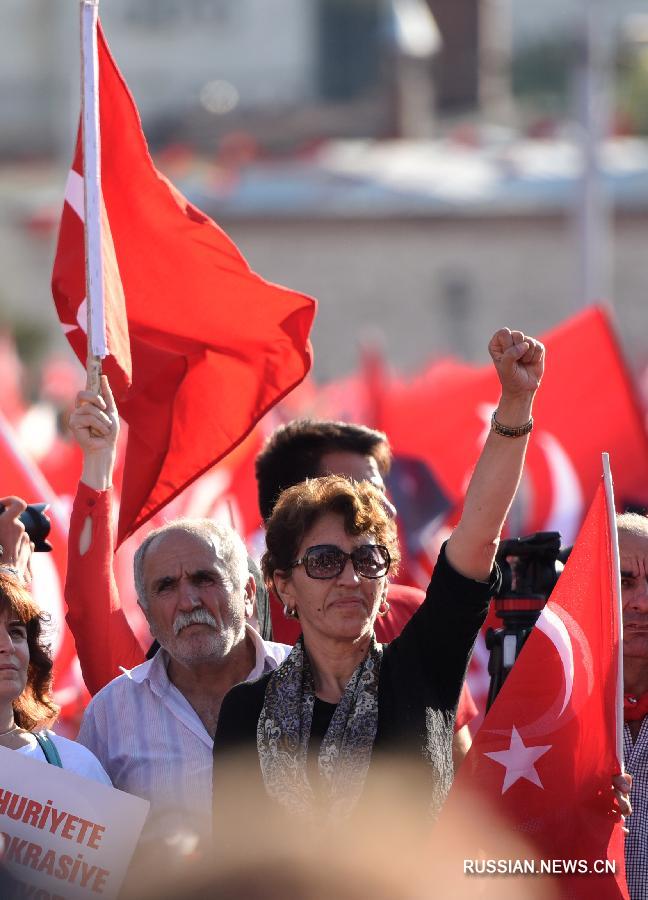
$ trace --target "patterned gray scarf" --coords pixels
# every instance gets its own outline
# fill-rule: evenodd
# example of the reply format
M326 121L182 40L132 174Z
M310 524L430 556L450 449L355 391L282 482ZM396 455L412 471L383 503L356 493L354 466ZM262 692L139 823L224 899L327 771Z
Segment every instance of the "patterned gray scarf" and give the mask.
M315 699L312 670L301 636L289 656L271 677L266 688L264 704L257 727L257 745L263 778L268 794L290 811L314 819L317 804L315 793L307 775L307 756ZM328 816L332 819L347 817L361 793L369 766L378 723L378 684L383 648L373 637L367 657L355 670L335 710L318 754L318 767L321 778Z

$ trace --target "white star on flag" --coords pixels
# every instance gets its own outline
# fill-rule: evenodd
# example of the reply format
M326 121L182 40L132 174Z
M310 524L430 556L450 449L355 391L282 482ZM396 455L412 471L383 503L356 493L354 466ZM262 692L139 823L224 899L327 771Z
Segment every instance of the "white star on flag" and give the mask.
M484 753L484 755L492 759L505 767L506 771L502 788L502 795L518 780L523 778L544 789L534 764L542 756L551 749L552 745L529 747L525 746L517 729L513 725L509 749L501 751Z

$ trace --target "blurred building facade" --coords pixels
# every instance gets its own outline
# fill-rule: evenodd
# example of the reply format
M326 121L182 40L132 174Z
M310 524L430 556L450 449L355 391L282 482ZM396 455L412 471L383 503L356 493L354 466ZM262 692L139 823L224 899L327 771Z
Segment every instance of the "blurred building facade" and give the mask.
M108 0L99 9L109 42L138 104L149 138L154 145L183 140L204 147L220 135L223 127L268 132L270 141L297 139L314 134L380 135L390 130L390 70L393 66L392 4L377 0ZM40 156L68 150L69 132L78 110L78 3L47 0L4 0L0 42L0 105L3 127L0 137L0 157ZM424 0L395 0L399 3L424 5Z
M576 34L586 6L585 0L548 0L539 6L523 0L103 0L101 14L109 41L138 103L149 138L154 146L182 140L204 148L217 141L225 129L246 129L274 146L316 137L419 136L431 133L436 107L442 115L468 111L505 91L514 49ZM68 154L71 129L78 111L78 3L74 0L3 0L0 36L0 158ZM592 0L603 9L613 27L632 12L641 11L642 0ZM401 112L414 92L420 95L414 106L421 127Z
M334 206L331 171L306 172L294 158L267 173L235 165L224 175L239 206L221 194L208 211L225 225L260 274L317 296L321 302L315 333L317 375L328 379L355 366L357 338L368 324L376 324L387 334L389 358L408 369L434 354L450 351L475 359L483 353L483 335L502 322L516 322L529 331L543 331L575 310L575 242L568 201L563 198L550 209L540 208L552 184L571 192L577 166L570 157L547 168L547 146L528 148L538 175L523 186L511 151L485 146L469 160L459 142L422 142L412 157L422 162L419 185L411 157L390 159L379 177L391 178L392 170L408 177L393 188L388 203L369 170L337 172L345 199L354 197L353 209ZM509 21L511 41L520 45L565 28L581 14L585 0L546 0L546 14L523 0L192 0L103 0L102 17L110 45L140 108L147 136L155 146L181 141L208 148L199 187L218 178L225 166L209 152L229 130L261 137L278 151L312 135L381 136L434 129L416 110L457 112L480 99L479 64L487 12ZM58 156L54 168L0 168L0 318L33 322L63 344L48 289L55 231L78 114L78 25L76 0L4 0L0 36L0 158ZM644 252L648 205L633 180L628 186L629 203L617 214L615 242L616 264L611 290L630 352L642 363ZM452 194L474 183L483 186L485 201L477 208L460 208ZM499 208L490 165L497 154L496 168L510 188L511 207ZM446 208L431 208L425 195L434 179L445 191ZM314 198L289 214L263 206L267 196L279 197L286 207ZM397 91L417 83L422 89L415 104L400 104ZM644 0L618 0L613 11L616 18L639 9ZM531 201L522 213L516 204L523 187ZM351 157L359 150L351 145L343 151ZM639 163L634 178L646 180ZM421 87L426 72L431 94ZM420 18L423 6L433 18Z

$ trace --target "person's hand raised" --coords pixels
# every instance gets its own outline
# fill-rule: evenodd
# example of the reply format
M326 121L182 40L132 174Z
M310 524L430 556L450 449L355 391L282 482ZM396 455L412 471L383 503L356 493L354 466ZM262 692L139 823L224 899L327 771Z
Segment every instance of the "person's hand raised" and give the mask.
M80 391L77 395L75 408L69 417L69 426L75 439L85 454L101 451L110 451L115 447L119 432L119 419L107 377L102 375L101 382L101 395L87 390Z
M535 393L540 384L544 371L545 348L541 342L516 330L512 331L506 327L497 331L489 343L488 348L500 380L504 397Z
M91 488L98 490L104 490L110 487L115 460L117 440L119 433L119 418L113 396L106 376L101 376L101 395L88 391L79 391L76 400L76 406L69 419L69 427L75 439L83 451L84 459L82 481Z

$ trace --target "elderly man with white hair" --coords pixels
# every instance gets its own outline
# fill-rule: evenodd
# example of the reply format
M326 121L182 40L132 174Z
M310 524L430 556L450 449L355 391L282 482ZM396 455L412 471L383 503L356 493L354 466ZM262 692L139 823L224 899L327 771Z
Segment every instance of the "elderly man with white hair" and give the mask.
M113 680L94 697L85 712L78 740L97 755L116 787L150 800L151 809L143 837L187 845L204 839L210 835L213 738L223 697L235 683L255 679L277 667L290 648L264 641L246 622L253 612L254 580L247 570L247 552L241 539L230 527L207 520L178 519L150 533L138 550L133 563L138 600L160 648L153 658Z
M248 571L246 546L233 528L206 519L177 519L149 533L134 557L134 576L138 600L160 648L153 658L126 671L99 691L86 709L78 740L96 754L116 787L150 800L151 808L142 840L161 840L186 852L211 836L212 758L213 739L223 696L235 683L255 679L279 666L291 648L264 640L248 623L254 609L255 581ZM84 402L75 411L73 425L78 432L93 429L100 435L113 426L116 415L110 396L107 414L102 411L96 396L85 392L79 395Z

